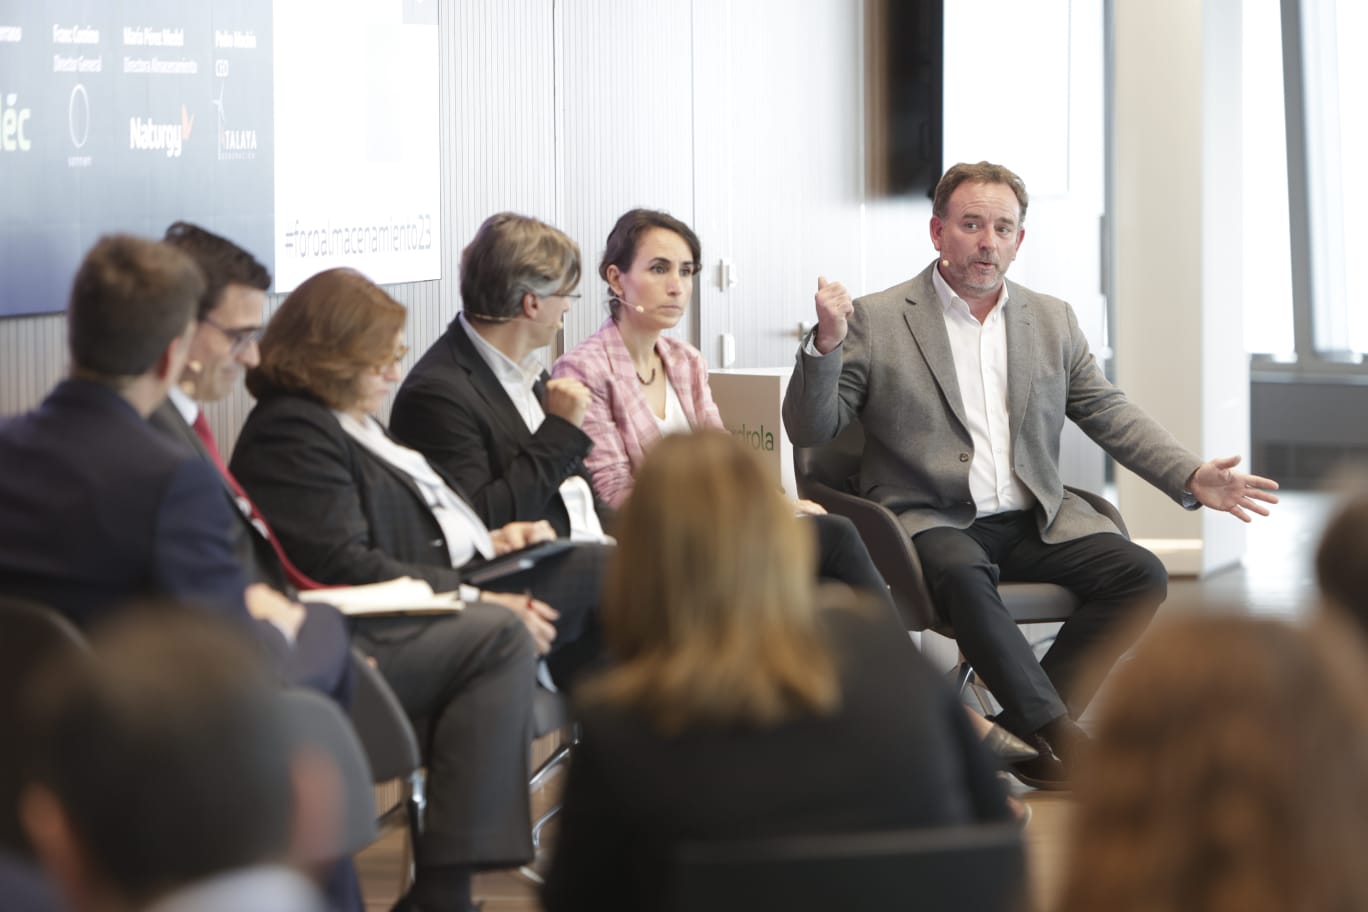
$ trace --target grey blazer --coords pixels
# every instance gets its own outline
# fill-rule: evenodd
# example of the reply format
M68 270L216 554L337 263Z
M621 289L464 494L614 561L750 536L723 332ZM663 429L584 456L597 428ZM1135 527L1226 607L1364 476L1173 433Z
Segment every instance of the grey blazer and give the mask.
M972 447L941 305L932 282L934 262L915 279L857 300L840 358L809 356L804 341L784 400L783 415L792 443L810 447L830 440L855 418L862 422L866 439L856 490L892 510L910 535L938 526L969 527L976 515L969 484ZM1005 310L1008 356L1008 406L1015 473L1037 500L1036 517L1043 541L1057 543L1099 532L1117 532L1115 525L1064 490L1058 471L1060 435L1066 416L1119 462L1190 510L1199 505L1182 487L1201 461L1104 377L1068 303L1007 281L1009 300Z

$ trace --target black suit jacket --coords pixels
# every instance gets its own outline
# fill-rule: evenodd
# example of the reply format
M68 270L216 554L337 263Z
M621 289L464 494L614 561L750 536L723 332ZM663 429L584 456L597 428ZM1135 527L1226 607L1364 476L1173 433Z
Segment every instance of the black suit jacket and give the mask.
M426 352L401 385L391 412L390 427L396 439L419 451L454 480L488 526L494 529L513 521L548 520L561 538L570 534L570 522L558 487L574 474L589 480L582 461L593 443L581 429L559 417L549 414L535 433L530 431L502 386L457 320L448 329ZM544 371L534 390L543 402L548 376ZM606 519L607 508L596 500L597 511Z
M217 608L245 622L249 619L242 599L246 581L232 552L226 532L230 520L212 468L156 431L115 391L95 383L70 379L59 384L37 409L0 424L0 574L0 590L52 606L83 625L118 603L141 597L171 596Z
M992 761L975 737L963 707L886 611L834 609L826 612L827 638L840 667L841 704L832 715L807 716L767 729L742 726L691 729L671 738L659 734L645 718L633 711L602 705L584 707L580 715L582 733L567 780L557 852L543 891L546 910L651 910L664 908L674 852L683 842L939 826L1008 818L1004 794Z
M411 480L360 445L345 432L334 415L323 403L303 395L269 392L260 399L243 425L229 468L257 506L298 569L323 584L364 584L405 576L425 579L438 591L452 591L460 585L460 573L452 568L442 531Z
M213 464L212 458L191 426L186 423L174 404L168 400L148 417L152 426L187 447L199 458L212 467L233 519L228 529L231 546L249 581L263 583L280 592L292 593L293 589L269 541L252 523L250 518L243 510L231 488Z

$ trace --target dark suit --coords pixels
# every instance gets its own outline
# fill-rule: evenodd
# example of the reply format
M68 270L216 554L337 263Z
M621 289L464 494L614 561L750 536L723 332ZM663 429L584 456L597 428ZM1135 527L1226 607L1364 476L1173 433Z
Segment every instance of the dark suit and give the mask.
M2 591L52 606L83 626L120 602L147 597L172 597L204 604L248 623L243 597L246 580L231 550L226 531L231 520L213 469L158 433L114 390L88 381L70 380L61 382L34 411L6 420L0 428L0 581Z
M354 640L376 663L416 726L428 769L428 806L416 860L421 865L508 866L532 857L527 784L535 655L532 641L518 618L500 606L473 603L458 615L436 618L404 617L353 619ZM460 577L429 543L441 534L423 523L417 512L429 515L405 480L351 440L325 406L302 397L270 396L257 405L245 426L232 459L232 472L263 513L292 561L309 576L327 583L368 583L403 575L422 577L440 590L456 587ZM383 551L384 546L397 548L397 557Z
M453 569L442 531L412 480L350 438L330 410L309 397L281 393L265 395L245 421L230 468L271 525L283 547L301 571L326 584L364 584L405 576L427 580L438 592L458 589L463 570L476 566L478 561ZM608 549L600 545L580 544L541 562L529 570L483 584L481 588L502 592L529 593L551 604L560 614L557 639L547 663L560 680L597 653L596 611ZM447 479L458 496L464 493Z
M916 544L936 610L953 625L962 650L1005 708L1004 724L1024 735L1067 713L1080 713L1092 696L1092 686L1078 672L1086 656L1103 644L1120 649L1112 631L1128 617L1139 621L1164 600L1167 578L1159 559L1123 538L1109 520L1064 490L1059 473L1060 432L1067 417L1115 458L1188 508L1196 505L1183 486L1200 461L1104 377L1068 303L1009 282L1004 319L1007 351L1007 405L1013 472L1036 501L1032 509L978 517L969 482L973 448L941 301L933 282L934 262L914 279L856 301L841 352L817 358L800 349L783 405L784 423L795 445L810 446L829 440L854 418L861 420L867 438L856 483L859 493L892 509ZM1002 603L996 587L999 580L1056 582L1074 591L1085 604L1063 627L1044 659L1038 664Z
M400 386L391 412L390 429L397 439L422 453L452 479L489 527L496 528L514 521L548 520L561 538L570 535L570 521L558 488L569 477L581 475L593 490L582 461L593 441L579 428L557 416L548 415L536 432L531 432L501 384L458 321L453 321L447 331L427 350ZM538 399L544 402L547 374L543 372L535 388ZM595 501L601 517L607 512L607 506Z
M312 603L304 605L306 616L290 649L279 657L286 679L293 684L311 688L326 694L345 707L350 705L352 686L348 630L339 612L331 606ZM263 583L278 591L293 595L293 589L269 540L251 521L218 469L202 442L169 399L149 416L149 424L186 447L211 468L229 508L230 521L227 529L232 547L250 583Z
M842 608L826 612L827 639L838 662L841 686L840 707L827 717L805 716L768 729L734 725L718 728L694 728L672 737L661 736L639 712L603 705L583 708L582 731L566 785L561 831L543 896L547 910L650 910L663 908L674 849L689 841L948 825L1008 818L1004 792L957 699L887 614L866 604L863 614Z

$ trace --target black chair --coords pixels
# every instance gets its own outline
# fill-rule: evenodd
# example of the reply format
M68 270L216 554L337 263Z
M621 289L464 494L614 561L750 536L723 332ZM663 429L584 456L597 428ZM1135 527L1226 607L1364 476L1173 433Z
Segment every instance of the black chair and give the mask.
M880 504L855 494L854 479L858 476L864 444L863 427L858 421L853 421L829 443L811 447L794 447L795 478L800 496L818 502L830 512L848 517L856 526L877 567L890 587L891 595L908 631L930 630L952 638L955 634L948 621L937 613L929 595L915 546L892 512ZM1058 585L1043 583L1003 583L999 587L1005 606L1017 624L1056 622L1067 620L1080 606L1075 594ZM1066 486L1067 492L1088 502L1096 511L1110 519L1125 536L1129 533L1116 507L1102 497L1082 489ZM973 672L967 665L960 665L956 684L962 689Z
M32 603L0 597L0 744L5 745L0 751L0 851L27 858L31 851L19 825L17 808L22 762L22 746L28 740L20 717L24 695L36 672L49 662L88 651L83 635L69 622L54 610Z
M931 912L1010 912L1025 909L1025 871L1021 833L1013 823L916 830L880 831L838 835L792 836L753 840L695 843L682 846L677 855L671 888L673 912L752 912L758 908L791 912L886 912L903 909Z
M542 788L555 770L570 756L572 748L578 740L578 731L572 720L569 702L564 695L539 686L535 689L533 703L533 738L541 738L558 731L565 731L564 736L552 753L530 776L529 788L534 792ZM552 805L537 818L532 827L532 840L535 848L540 849L542 829L561 811L561 805L558 801Z

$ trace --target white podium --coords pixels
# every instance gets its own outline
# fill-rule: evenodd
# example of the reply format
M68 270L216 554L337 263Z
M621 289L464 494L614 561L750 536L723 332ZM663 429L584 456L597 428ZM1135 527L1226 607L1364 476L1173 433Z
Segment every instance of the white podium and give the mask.
M793 466L792 446L782 425L781 410L783 397L792 371L792 367L713 370L709 372L710 388L726 429L761 458L763 463L772 470L775 479L789 497L797 497Z

